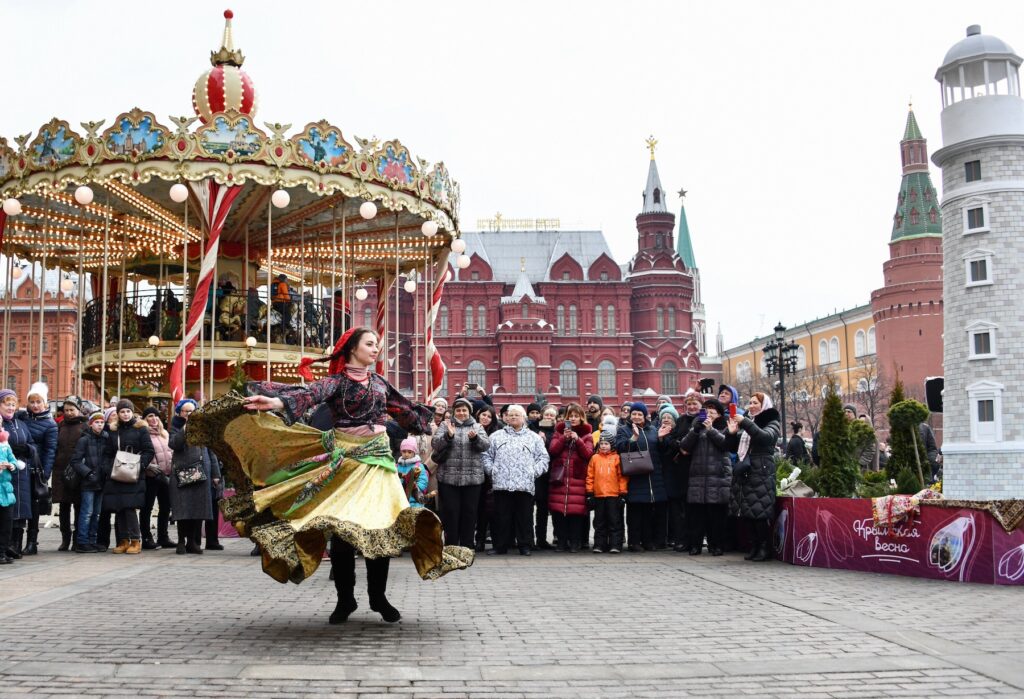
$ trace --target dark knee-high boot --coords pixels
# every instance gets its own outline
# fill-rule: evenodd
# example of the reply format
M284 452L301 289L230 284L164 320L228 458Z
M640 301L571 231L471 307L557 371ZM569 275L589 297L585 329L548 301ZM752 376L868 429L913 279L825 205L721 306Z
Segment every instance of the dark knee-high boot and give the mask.
M389 603L386 596L387 581L389 570L390 558L384 557L376 559L366 559L367 585L371 609L381 614L384 621L390 623L397 622L401 617L400 612Z
M770 530L769 521L765 519L759 519L754 521L755 541L755 555L750 559L753 561L766 561L771 559L771 553L769 545L769 532Z
M73 534L71 524L71 519L70 504L65 503L60 506L59 516L58 514L61 536L61 544L58 548L58 551L68 551L70 548Z
M178 539L176 546L175 553L178 555L185 555L187 552L187 540L189 535L188 524L189 523L178 520L176 524Z
M7 556L11 558L18 559L22 559L23 542L24 528L20 526L16 526L12 528L11 543L10 547L6 551Z
M26 543L22 553L27 556L30 555L38 555L38 549L39 518L37 516L29 520L27 530Z
M340 624L345 622L358 606L354 597L355 575L355 563L353 547L336 537L332 539L330 549L331 571L337 594L337 601L335 609L329 617L329 624Z

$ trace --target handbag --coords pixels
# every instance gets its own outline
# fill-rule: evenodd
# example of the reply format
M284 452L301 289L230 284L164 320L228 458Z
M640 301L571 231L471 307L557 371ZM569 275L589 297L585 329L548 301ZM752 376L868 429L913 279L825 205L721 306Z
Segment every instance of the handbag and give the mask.
M115 455L112 467L111 476L112 480L123 483L137 483L140 475L141 455L136 453L122 450L120 443L120 433L118 436L118 450Z
M620 455L621 467L621 471L624 476L639 476L652 474L654 470L653 461L648 447L647 449L640 449L635 452L628 450L624 455ZM644 434L645 443L647 441L646 434Z
M187 487L205 482L207 478L203 468L203 463L201 459L198 461L184 465L174 467L178 488Z
M556 464L551 467L549 477L551 485L562 486L565 482L566 478L567 466L569 461L569 457L562 463Z

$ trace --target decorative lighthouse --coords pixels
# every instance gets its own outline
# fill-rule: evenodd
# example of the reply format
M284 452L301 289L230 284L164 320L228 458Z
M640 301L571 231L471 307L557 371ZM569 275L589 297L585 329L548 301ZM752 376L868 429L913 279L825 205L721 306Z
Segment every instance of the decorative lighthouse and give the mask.
M942 172L944 198L942 203L945 391L944 396L944 490L948 497L971 499L1024 498L1024 277L1020 272L1024 259L1024 109L1018 73L1022 60L1006 43L973 25L967 29L967 36L950 49L936 75L942 90L943 110L941 114L943 146L932 159Z

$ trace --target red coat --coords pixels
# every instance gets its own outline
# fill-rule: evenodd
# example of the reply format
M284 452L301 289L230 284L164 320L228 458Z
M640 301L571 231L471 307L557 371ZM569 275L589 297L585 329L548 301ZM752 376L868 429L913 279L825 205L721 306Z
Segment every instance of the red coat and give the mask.
M550 512L567 515L583 515L587 514L586 503L586 480L589 461L594 451L590 425L585 422L573 430L579 437L573 442L564 438L565 422L561 421L557 424L548 449L550 456L549 475L556 476L563 465L565 478L560 482L551 481L548 501Z

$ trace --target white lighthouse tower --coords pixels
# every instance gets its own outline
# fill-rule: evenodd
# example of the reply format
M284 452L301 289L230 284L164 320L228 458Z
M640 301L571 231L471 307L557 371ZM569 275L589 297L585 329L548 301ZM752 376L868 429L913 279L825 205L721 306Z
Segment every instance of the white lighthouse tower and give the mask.
M1024 272L1024 113L1018 73L1022 60L1008 44L973 25L967 28L967 36L949 50L935 77L941 83L943 108L941 115L943 148L934 154L933 161L942 171L943 188L942 219L944 274L944 493L951 498L982 499L1024 498Z

